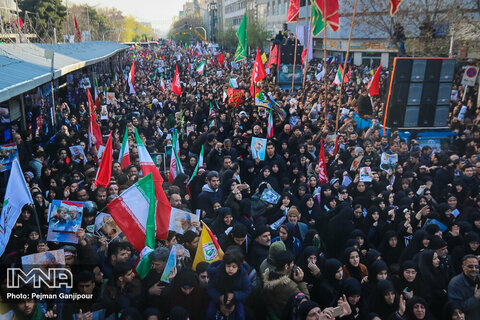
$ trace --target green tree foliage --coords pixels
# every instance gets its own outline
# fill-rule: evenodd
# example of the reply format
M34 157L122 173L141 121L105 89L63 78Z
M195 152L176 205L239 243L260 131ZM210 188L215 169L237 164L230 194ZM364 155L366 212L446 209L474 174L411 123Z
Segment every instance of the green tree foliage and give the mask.
M62 0L19 0L18 4L20 9L24 12L27 11L31 13L30 17L37 32L42 37L48 33L52 33L54 31L47 29L55 27L58 33L62 33L62 26L67 13L66 7L62 4Z
M179 19L173 22L167 36L168 38L172 37L171 38L176 41L186 42L193 41L203 41L193 30L197 27L202 27L207 28L204 24L203 20L200 16L188 15L187 16L183 16ZM197 30L201 34L203 35L203 31Z
M238 43L238 39L236 34L236 30L233 29L232 26L229 26L228 29L221 31L219 30L216 38L217 38L218 43L221 47L234 50L236 47ZM247 34L247 43L248 41L248 33ZM248 32L248 28L247 31Z
M262 49L266 46L272 36L272 32L266 29L266 26L264 22L253 18L253 14L251 12L247 12L247 44L251 49L255 49L258 47Z

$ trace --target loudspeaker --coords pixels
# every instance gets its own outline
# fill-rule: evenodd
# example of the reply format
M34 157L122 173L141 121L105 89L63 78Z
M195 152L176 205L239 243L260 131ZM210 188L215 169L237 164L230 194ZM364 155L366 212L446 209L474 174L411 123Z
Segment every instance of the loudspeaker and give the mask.
M446 60L442 60L442 65L440 75L440 82L452 82L453 80L454 71L455 67L455 60L445 59Z
M292 64L294 63L294 59L295 47L294 45L282 45L281 48L280 64ZM298 44L297 45L297 56L296 63L301 63L301 55L303 50L303 46Z
M397 60L396 65L394 76L396 82L410 82L411 73L412 67L412 60L404 59L400 60Z
M410 83L407 105L419 105L421 100L423 87L423 83Z
M427 61L425 59L422 59L418 60L414 60L412 65L411 80L413 82L423 82L424 80L425 74L425 70L427 65Z
M428 59L427 62L425 76L424 82L439 82L440 72L441 71L442 61L439 59Z
M390 79L390 90L384 112L384 119L387 126L394 127L433 127L446 126L448 117L450 97L455 65L455 60L443 58L395 58L394 65Z

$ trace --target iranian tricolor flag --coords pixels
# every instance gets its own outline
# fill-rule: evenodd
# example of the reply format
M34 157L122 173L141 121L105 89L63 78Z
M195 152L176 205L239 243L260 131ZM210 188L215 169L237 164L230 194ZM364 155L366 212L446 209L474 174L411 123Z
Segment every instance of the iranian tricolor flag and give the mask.
M100 105L98 91L98 82L96 76L94 79L94 94L96 110L99 111L100 109Z
M170 216L171 206L163 190L162 185L164 181L159 171L154 163L143 142L139 137L138 132L135 127L135 134L141 170L144 176L145 176L152 172L155 189L155 196L157 203L155 219L156 223L156 238L162 240L167 239ZM142 246L140 250L144 247Z
M204 70L205 64L205 62L201 62L199 66L196 69L196 71L198 75L202 75Z
M343 69L341 65L338 66L340 67L338 67L334 82L332 83L335 85L341 85L343 80Z
M141 252L141 256L146 257L150 251L144 247L154 248L155 242L153 238L153 246L150 247L152 240L151 238L146 238L147 234L152 232L152 224L155 231L155 190L152 172L126 190L107 205L110 214L132 245L137 251ZM151 217L153 214L153 224Z
M172 151L170 164L169 175L169 183L173 183L174 180L179 173L183 173L183 168L182 168L178 152L179 148L178 134L176 129L175 129L172 136Z
M161 91L165 91L165 86L163 78L163 76L161 76L160 87Z
M122 170L127 167L131 165L129 154L128 132L128 128L126 128L122 143L122 144L118 160L118 162L120 162Z
M131 68L130 69L130 73L129 71L128 77L129 93L131 94L135 94L135 85L134 81L135 73L135 67L136 61L134 61Z
M145 240L145 245L140 254L137 261L136 271L142 280L145 278L151 269L151 260L149 255L155 248L155 190L152 175L151 173L144 178L140 180L146 179L142 186L142 190L148 199L148 213L146 225Z
M271 108L269 111L268 123L267 130L267 138L272 138L274 136L273 119L273 113Z

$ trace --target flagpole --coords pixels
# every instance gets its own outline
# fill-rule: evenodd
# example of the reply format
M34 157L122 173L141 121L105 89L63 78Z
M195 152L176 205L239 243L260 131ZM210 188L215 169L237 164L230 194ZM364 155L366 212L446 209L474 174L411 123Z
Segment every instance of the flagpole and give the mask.
M342 96L343 80L345 76L346 72L346 67L350 52L350 47L352 36L355 20L357 6L358 0L355 0L352 18L351 26L350 30L348 43L346 55L343 67L343 71L342 82L340 86L339 101L339 103L337 109L336 119L335 132L337 132L338 128L339 119L340 111L342 103ZM372 107L373 105L373 100L372 102Z
M304 68L304 70L302 88L306 87L305 86L306 74L308 62L308 56L310 41L312 32L311 27L312 29L313 3L311 3L310 17L308 18L310 19L309 24L307 40L307 44L306 55L304 58L304 64L303 62ZM305 100L306 96L304 93L304 98ZM308 16L308 12L307 10L307 14Z
M324 9L322 13L322 17L324 24L324 39L323 43L324 59L324 68L325 72L324 77L324 115L325 119L324 120L325 124L327 124L328 112L327 93L328 89L327 78L327 29L327 19L326 15L327 11L327 0L324 0Z
M293 73L292 79L291 92L293 92L294 88L295 74L296 58L297 54L297 50L298 32L299 20L299 16L298 14L296 25L295 43L294 56Z

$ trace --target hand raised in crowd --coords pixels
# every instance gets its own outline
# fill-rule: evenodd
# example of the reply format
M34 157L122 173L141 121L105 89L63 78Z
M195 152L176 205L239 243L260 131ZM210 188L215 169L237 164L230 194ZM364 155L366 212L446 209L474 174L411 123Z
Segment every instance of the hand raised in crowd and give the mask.
M304 277L304 273L302 269L299 267L297 267L295 272L293 274L293 278L295 282L300 282L302 281Z

